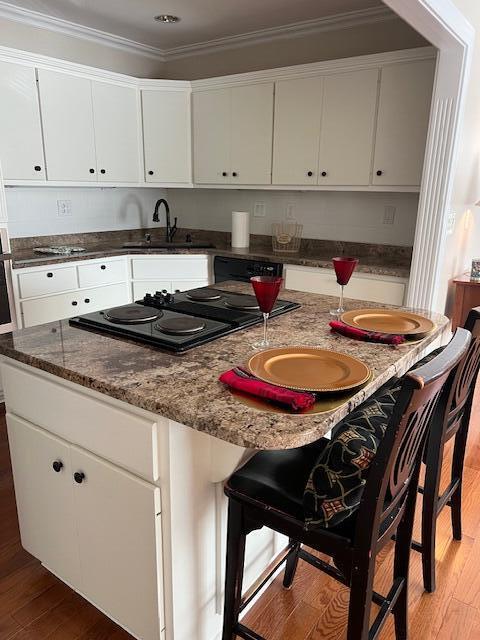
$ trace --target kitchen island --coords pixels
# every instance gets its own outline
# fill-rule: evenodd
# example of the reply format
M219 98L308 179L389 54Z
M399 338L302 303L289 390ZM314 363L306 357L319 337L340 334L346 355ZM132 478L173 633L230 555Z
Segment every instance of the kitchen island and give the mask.
M252 353L251 344L260 336L261 326L240 331L180 355L72 327L64 320L0 337L0 349L17 504L23 545L52 571L141 640L213 640L220 636L225 523L225 501L221 482L256 449L290 448L309 443L326 434L339 420L392 376L403 374L447 327L447 318L429 313L437 328L420 343L396 348L362 343L330 334L328 311L336 301L328 297L283 290L280 297L302 304L301 308L271 320L271 335L277 345L304 344L334 349L363 359L372 369L373 379L344 405L317 416L293 416L256 410L238 401L217 381L220 372L245 362ZM282 540L264 529L248 537L246 584L251 583L279 550ZM247 285L231 284L221 288L241 292L250 290ZM367 306L360 301L346 301L350 308Z

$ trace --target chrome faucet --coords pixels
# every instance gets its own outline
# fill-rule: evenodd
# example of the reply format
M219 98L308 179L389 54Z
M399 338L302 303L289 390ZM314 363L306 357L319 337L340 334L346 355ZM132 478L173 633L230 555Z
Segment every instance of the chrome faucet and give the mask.
M170 220L170 209L167 201L163 198L156 201L153 217L153 222L159 222L159 214L158 216L159 209L162 204L165 206L166 218L166 239L165 237L167 243L172 243L175 235L177 231L177 217L174 218L174 223L172 227Z

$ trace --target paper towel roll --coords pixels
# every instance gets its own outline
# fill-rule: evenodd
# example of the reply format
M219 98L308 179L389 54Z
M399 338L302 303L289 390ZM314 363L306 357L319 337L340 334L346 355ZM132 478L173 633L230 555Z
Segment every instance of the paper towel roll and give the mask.
M231 244L233 248L248 248L249 244L250 230L249 231L250 221L250 213L243 211L234 211L232 214L232 233Z

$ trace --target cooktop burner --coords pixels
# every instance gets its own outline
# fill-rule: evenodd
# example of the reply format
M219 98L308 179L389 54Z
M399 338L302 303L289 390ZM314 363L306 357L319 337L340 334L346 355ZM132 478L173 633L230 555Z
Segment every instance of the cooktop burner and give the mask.
M206 323L200 319L186 316L178 316L180 317L163 318L153 326L155 329L164 333L175 335L188 335L195 334L205 329Z
M222 298L222 294L220 292L213 289L205 288L200 289L192 290L186 293L186 297L191 300L196 301L211 301L218 300Z
M231 295L225 302L225 306L234 309L238 309L248 311L259 310L259 306L257 301L255 297L243 294L241 295Z
M112 308L104 312L105 319L113 323L126 324L138 324L152 322L158 319L163 315L161 311L158 311L150 307L134 304Z

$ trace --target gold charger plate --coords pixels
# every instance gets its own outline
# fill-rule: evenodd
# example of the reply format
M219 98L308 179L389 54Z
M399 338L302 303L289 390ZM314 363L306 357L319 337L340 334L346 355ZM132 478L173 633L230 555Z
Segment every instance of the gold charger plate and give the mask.
M337 352L314 347L295 346L283 348L274 348L259 352L252 356L248 363L248 369L258 378L266 382L291 389L318 392L336 392L351 389L359 386L367 381L371 374L369 367L359 360L345 354Z
M381 333L398 334L407 336L426 334L433 330L435 325L431 320L423 316L413 313L395 309L380 309L365 309L353 310L343 313L340 319L346 324L352 327L369 331L375 331Z

